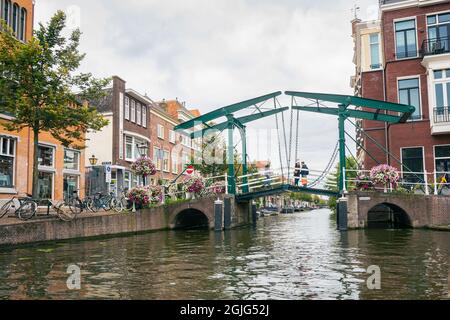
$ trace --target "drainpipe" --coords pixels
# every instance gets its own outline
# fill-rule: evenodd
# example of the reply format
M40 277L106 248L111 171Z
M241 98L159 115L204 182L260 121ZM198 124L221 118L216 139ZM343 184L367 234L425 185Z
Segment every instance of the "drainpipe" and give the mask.
M386 121L384 125L385 127L385 143L387 152L386 157L387 164L390 165L390 146L389 131L391 124L392 123L388 123ZM384 100L387 101L387 78L386 73L388 65L393 61L386 61L385 65L383 69L383 92ZM385 114L388 114L388 111L386 109Z

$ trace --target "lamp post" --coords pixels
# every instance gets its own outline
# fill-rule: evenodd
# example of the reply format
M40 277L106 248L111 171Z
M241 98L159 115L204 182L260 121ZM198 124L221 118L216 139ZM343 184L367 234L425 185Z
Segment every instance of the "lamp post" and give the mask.
M92 189L91 187L92 183L92 179L93 167L96 166L97 162L98 162L98 158L95 157L95 155L92 155L89 159L90 165L91 163L91 168L89 176L89 190L88 194L90 197Z
M137 144L136 146L138 150L140 155L142 158L146 158L147 157L147 153L149 148L147 144ZM146 176L143 175L142 177L143 179L143 184L145 187L146 183Z

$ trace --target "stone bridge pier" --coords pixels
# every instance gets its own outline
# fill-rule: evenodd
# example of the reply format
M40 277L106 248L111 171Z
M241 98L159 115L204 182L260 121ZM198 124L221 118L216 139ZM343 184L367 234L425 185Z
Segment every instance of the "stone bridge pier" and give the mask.
M349 229L373 227L386 222L392 223L397 227L404 227L419 228L432 226L447 225L450 221L450 197L444 196L404 194L383 193L371 192L352 192L348 194L347 213L347 226Z

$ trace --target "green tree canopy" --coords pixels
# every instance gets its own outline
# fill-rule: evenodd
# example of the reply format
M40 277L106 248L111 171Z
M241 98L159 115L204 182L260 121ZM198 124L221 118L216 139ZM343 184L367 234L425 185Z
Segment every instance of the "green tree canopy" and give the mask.
M111 81L107 79L96 79L89 73L77 72L85 55L78 51L81 33L78 29L74 31L66 38L62 34L66 24L66 16L62 11L58 11L51 19L47 25L40 23L33 37L25 44L16 39L11 29L3 21L0 36L0 101L0 112L9 114L13 119L6 124L7 129L11 131L18 131L27 127L31 128L34 134L33 185L33 196L37 198L38 176L38 152L39 133L43 131L48 132L65 146L71 146L75 148L83 148L84 135L88 129L99 130L108 123L97 111L95 107L89 106L83 102L98 99L103 95L103 88Z

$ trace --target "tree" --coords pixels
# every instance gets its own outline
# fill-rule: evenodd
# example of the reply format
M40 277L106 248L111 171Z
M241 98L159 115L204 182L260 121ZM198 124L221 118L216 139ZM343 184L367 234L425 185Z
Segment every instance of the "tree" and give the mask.
M103 94L103 88L111 81L107 79L96 79L89 73L76 73L85 55L78 51L81 33L78 29L72 32L67 39L61 34L66 24L66 16L62 11L58 11L51 19L47 25L39 24L39 28L29 42L23 43L16 40L13 31L3 22L0 34L0 95L0 112L10 114L13 118L5 126L8 131L19 131L24 128L31 128L33 135L33 182L32 187L33 197L38 198L38 150L39 134L44 131L48 132L65 146L81 149L84 136L88 129L99 130L109 123L93 108L83 102L101 98Z
M329 178L327 180L327 189L337 192L340 190L338 186L340 177L340 165L338 162L335 168L336 169L334 174L330 174ZM356 178L357 174L356 170L360 169L357 162L353 157L346 157L346 169L352 171L347 171L346 175L346 179L354 180ZM337 197L330 197L328 203L329 207L333 210L337 209L336 208L337 202ZM348 182L347 185L347 189L354 187L354 182Z

